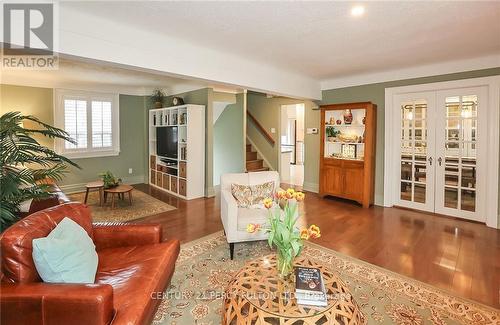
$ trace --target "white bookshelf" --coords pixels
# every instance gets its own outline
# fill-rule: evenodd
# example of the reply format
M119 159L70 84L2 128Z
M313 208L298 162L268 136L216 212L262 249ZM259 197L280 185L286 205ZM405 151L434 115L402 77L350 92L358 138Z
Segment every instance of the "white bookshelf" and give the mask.
M174 195L188 200L203 197L205 190L205 106L201 105L181 105L179 106L155 109L149 110L149 130L148 134L149 152L149 181L150 185ZM158 156L156 150L156 135L158 127L177 127L178 147L177 158Z

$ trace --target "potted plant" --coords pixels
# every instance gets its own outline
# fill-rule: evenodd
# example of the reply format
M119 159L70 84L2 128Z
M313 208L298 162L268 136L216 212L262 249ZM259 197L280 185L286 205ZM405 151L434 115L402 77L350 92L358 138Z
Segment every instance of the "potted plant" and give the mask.
M326 129L326 134L328 141L332 142L335 141L335 140L337 136L340 132L339 130L335 129L335 127L331 126L327 126Z
M151 100L154 104L156 109L157 108L161 108L163 105L163 100L166 95L162 89L158 88L154 90L151 96Z
M104 184L104 188L107 189L115 187L119 185L122 181L121 179L114 176L110 171L107 171L100 174L99 175L101 178Z
M53 139L59 139L77 144L65 131L51 126L30 115L23 115L19 112L7 112L0 117L0 144L1 148L0 155L0 227L2 231L19 219L19 207L22 202L29 200L38 200L48 198L50 185L42 181L46 179L61 180L69 165L81 168L69 159L42 145L36 139L36 135ZM28 121L35 124L37 128L25 127Z
M303 248L303 241L321 237L320 228L315 225L300 230L296 225L298 218L297 207L298 209L298 203L304 200L305 194L301 192L297 192L290 188L285 191L281 190L276 193L275 198L266 198L263 202L264 206L269 210L269 216L267 224L263 225L257 224L247 224L247 232L252 233L259 231L264 231L269 234L268 243L271 248L276 247L278 273L282 278L286 278L292 273L294 259L299 256ZM285 204L283 210L280 207L280 201Z

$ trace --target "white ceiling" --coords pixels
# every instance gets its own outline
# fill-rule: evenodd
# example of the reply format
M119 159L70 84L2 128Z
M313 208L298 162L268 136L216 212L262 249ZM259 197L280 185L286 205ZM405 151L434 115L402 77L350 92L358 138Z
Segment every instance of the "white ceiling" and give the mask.
M455 1L365 2L365 16L354 18L349 13L354 2L279 2L145 2L72 2L63 4L75 10L118 22L132 25L145 31L152 31L208 48L234 54L243 58L267 64L321 81L326 79L391 70L471 58L500 53L500 1L482 2Z

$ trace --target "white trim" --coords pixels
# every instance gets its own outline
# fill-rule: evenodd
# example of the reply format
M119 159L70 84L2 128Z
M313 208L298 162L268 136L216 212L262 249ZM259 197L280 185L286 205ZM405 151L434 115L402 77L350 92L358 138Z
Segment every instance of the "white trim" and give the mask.
M87 131L88 133L87 148L77 149L65 149L63 140L57 139L53 142L55 151L68 157L74 159L113 156L119 155L120 151L120 124L119 113L120 109L119 98L119 94L114 94L63 89L54 89L53 94L53 105L54 123L56 127L64 129L64 112L63 99L67 96L75 98L80 98L87 101ZM88 114L91 112L90 102L93 100L110 100L112 113L112 146L104 148L91 148L91 142L92 128L91 115Z
M68 194L77 193L85 191L85 187L87 183L75 183L73 184L61 185L59 186L64 193ZM141 184L146 182L144 182L145 178L145 175L138 175L136 176L135 176L123 178L123 183L131 185L136 184Z
M400 80L432 76L470 71L483 69L500 67L500 55L491 55L471 59L459 60L424 65L380 72L368 73L328 79L320 81L321 90L327 90L354 86L393 81Z
M487 147L488 157L486 169L487 179L486 189L487 195L485 207L486 221L487 226L495 228L499 227L498 195L499 191L498 185L499 181L499 166L500 136L499 132L500 116L500 76L491 76L493 77L474 78L443 82L432 83L389 88L385 88L385 125L389 126L393 125L393 114L389 114L393 109L393 97L398 94L429 91L435 91L458 88L487 86L489 95L488 120L488 140ZM394 205L396 194L392 185L395 182L394 173L387 172L394 170L395 166L392 158L394 153L393 138L395 135L392 127L385 127L384 177L384 206L389 207Z
M91 152L64 152L63 155L68 158L73 159L93 158L118 156L120 153L120 151L110 150L95 150Z
M246 152L247 124L247 117L248 107L247 98L248 94L246 89L244 89L242 93L243 95L243 130L242 135L243 139L243 153L242 151L243 156L242 157L243 165L241 170L246 171ZM220 179L219 182L220 184Z
M250 143L267 166L265 166L269 168L269 170L275 171L275 170L270 163L262 153L252 140L247 136L246 137L246 141L247 141Z

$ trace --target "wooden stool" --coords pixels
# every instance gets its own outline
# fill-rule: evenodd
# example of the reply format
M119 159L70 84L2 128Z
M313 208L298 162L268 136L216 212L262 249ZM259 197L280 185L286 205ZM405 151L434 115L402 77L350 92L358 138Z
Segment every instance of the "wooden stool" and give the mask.
M95 181L86 184L86 192L85 196L84 203L87 204L88 195L90 191L94 190L98 190L99 192L99 204L101 207L103 203L104 185L103 181Z
M108 192L110 195L111 193L111 206L113 210L115 207L115 195L117 194L119 199L124 199L124 193L128 193L129 200L129 204L132 205L132 193L133 187L129 185L118 185L118 186L110 188L104 190L104 201L106 202Z

